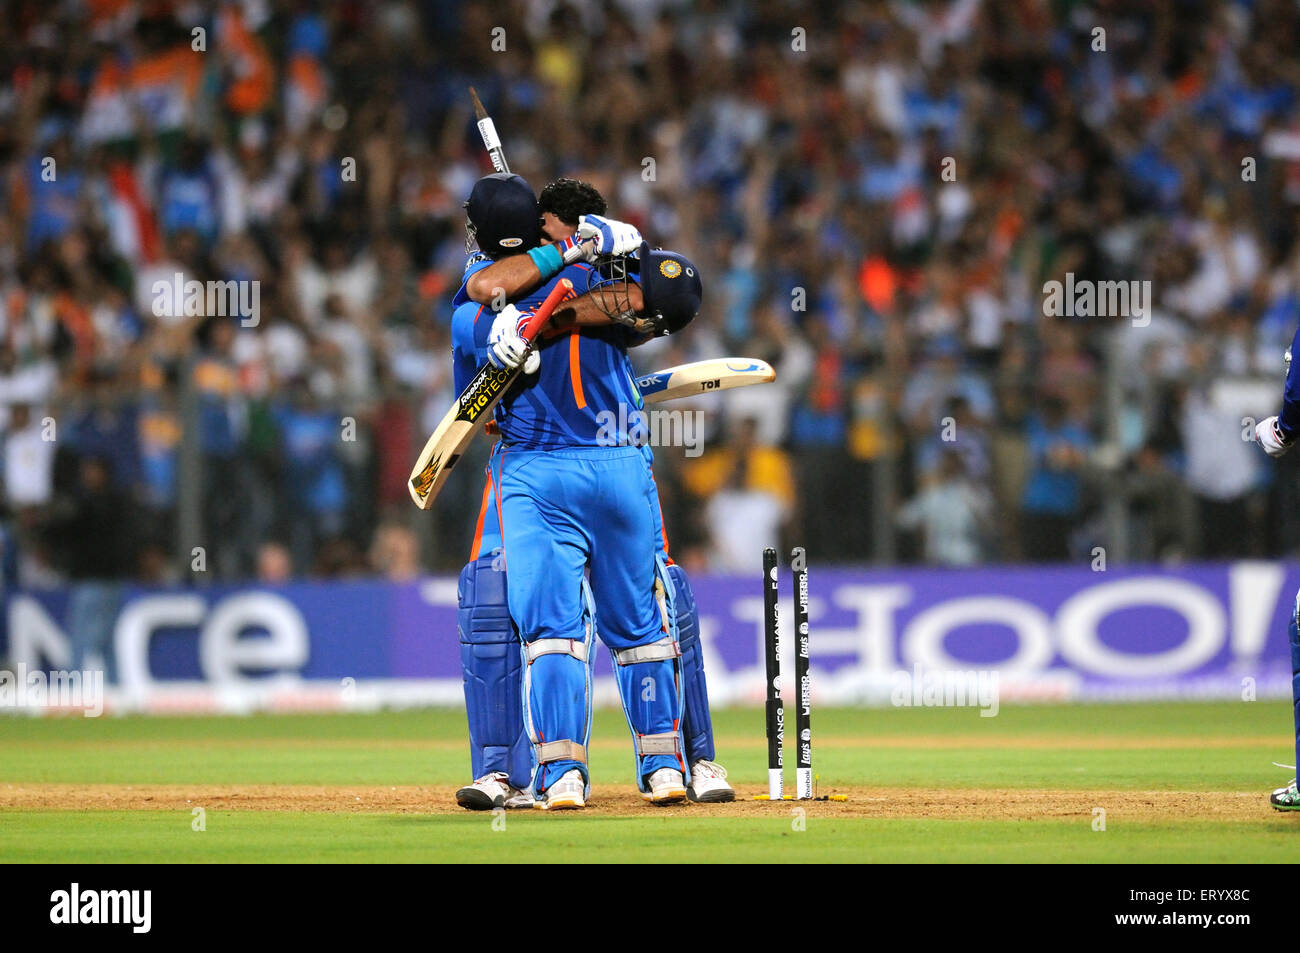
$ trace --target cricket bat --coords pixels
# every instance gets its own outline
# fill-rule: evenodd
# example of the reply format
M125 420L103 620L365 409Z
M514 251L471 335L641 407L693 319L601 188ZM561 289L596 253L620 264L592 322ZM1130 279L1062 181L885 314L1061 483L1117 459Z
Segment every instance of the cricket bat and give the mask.
M485 147L496 171L500 173L509 173L510 170L504 156L503 148L492 119L488 114L479 98L475 89L471 86L469 90L473 103L477 126Z
M765 361L749 358L728 357L699 361L667 368L636 379L637 387L646 403L657 403L697 394L729 389L774 381L775 370Z
M479 423L490 415L499 401L522 371L522 363L514 369L497 368L489 362L481 367L433 432L417 459L408 481L408 490L415 504L422 509L428 509L479 428ZM556 308L572 291L572 281L561 279L533 314L520 335L530 344Z

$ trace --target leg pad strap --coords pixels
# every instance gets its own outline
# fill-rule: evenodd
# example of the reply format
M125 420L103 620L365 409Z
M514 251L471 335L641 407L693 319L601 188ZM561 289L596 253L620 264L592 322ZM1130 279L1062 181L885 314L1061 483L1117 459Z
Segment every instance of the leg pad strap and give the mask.
M584 663L588 661L588 644L582 640L555 638L539 639L526 643L526 654L529 665L540 657L552 654L567 654Z
M676 638L671 635L648 644L612 650L611 654L618 665L623 666L641 663L673 660L681 656L681 649Z
M585 746L571 740L561 740L541 743L536 746L537 758L539 764L558 761L575 761L585 765L587 761L587 755Z
M637 756L660 755L668 755L680 758L681 754L680 738L678 732L656 734L636 735L634 740Z

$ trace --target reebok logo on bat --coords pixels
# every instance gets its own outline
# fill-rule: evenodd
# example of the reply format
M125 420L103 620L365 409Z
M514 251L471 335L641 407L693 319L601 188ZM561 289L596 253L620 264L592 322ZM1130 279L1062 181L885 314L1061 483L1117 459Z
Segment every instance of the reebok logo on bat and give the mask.
M502 370L488 375L481 380L477 389L465 398L458 419L472 423L476 421L484 409L503 387L511 372Z

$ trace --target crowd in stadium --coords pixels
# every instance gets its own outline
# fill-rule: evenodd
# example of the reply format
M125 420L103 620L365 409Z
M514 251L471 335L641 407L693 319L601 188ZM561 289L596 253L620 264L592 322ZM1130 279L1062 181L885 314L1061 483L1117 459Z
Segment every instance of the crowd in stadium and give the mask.
M688 330L635 353L640 370L730 353L767 359L778 369L777 383L703 399L704 453L661 448L656 467L674 557L694 568L753 571L761 543L779 534L828 563L899 559L944 565L1093 559L1099 545L1143 561L1286 554L1300 538L1296 461L1267 466L1242 419L1275 413L1285 351L1300 316L1300 14L1289 2L788 2L529 0L484 5L441 0L183 2L13 0L0 22L0 378L6 578L29 586L85 576L177 580L198 557L216 578L415 574L464 562L481 489L471 468L429 515L411 507L403 482L422 441L452 400L448 322L465 255L463 199L488 166L465 92L474 83L500 129L512 167L538 188L559 175L588 179L653 242L688 254L704 275L705 308ZM1151 306L1140 314L1046 315L1044 285L1069 280L1150 282ZM194 315L156 288L182 280L257 282L256 314ZM198 493L196 540L185 539L182 501Z

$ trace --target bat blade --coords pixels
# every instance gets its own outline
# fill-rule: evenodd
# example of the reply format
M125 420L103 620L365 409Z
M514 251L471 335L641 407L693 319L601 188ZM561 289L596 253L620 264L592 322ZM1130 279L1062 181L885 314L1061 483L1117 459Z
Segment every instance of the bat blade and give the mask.
M429 508L477 431L479 421L489 415L520 372L520 368L500 369L488 364L482 367L429 437L408 480L408 490L414 502L422 509Z
M498 368L489 363L480 368L432 433L418 457L408 480L408 491L415 504L422 509L429 508L479 428L479 423L487 418L522 371L522 365L513 369ZM554 310L572 291L572 283L567 279L561 279L534 313L521 333L525 340L531 342Z
M636 383L645 403L656 403L694 395L770 382L775 379L775 371L767 362L752 358L728 357L699 361L667 368L639 378Z

